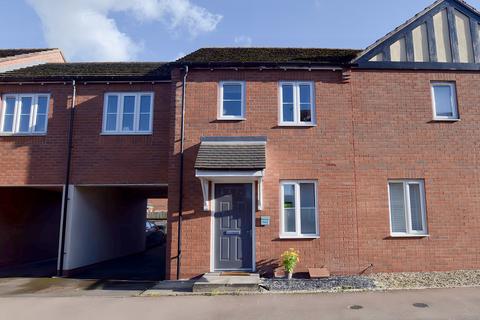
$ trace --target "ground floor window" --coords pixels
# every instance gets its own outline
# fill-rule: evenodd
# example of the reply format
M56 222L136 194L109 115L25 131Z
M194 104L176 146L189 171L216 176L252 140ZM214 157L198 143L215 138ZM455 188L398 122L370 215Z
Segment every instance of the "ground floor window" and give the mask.
M388 182L389 194L390 217L391 225L391 232L392 236L427 235L425 204L425 198L424 185L423 181L417 180L396 180Z
M291 238L316 237L319 235L319 231L317 217L317 186L315 181L283 181L281 184L281 230L280 235L284 238Z

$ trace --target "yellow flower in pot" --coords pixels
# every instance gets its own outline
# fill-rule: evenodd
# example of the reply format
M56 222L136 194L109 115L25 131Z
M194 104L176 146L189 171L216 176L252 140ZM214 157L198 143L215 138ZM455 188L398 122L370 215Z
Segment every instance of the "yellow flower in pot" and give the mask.
M290 248L290 249L284 252L281 256L282 264L289 280L292 278L293 272L296 266L300 260L299 257L299 252L292 248Z

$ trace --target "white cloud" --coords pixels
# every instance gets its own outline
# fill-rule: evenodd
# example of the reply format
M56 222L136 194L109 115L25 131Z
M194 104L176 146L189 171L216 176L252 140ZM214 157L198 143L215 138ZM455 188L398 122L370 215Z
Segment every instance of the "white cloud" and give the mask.
M159 21L165 24L168 29L173 32L187 31L193 38L200 33L213 31L222 18L221 15L213 14L205 9L194 4L187 0L27 0L41 18L45 38L49 46L61 48L69 59L101 61L118 61L134 59L143 46L118 29L116 21L108 16L113 12L124 12L132 15L137 21Z
M234 41L236 45L243 47L251 47L253 42L252 38L248 36L242 35L234 38Z

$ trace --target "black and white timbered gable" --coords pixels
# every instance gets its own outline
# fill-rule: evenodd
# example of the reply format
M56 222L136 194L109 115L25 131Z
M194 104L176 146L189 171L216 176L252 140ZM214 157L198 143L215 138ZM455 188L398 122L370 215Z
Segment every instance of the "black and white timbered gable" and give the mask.
M436 69L473 70L480 70L480 41L479 37L480 23L480 12L462 0L439 0L393 31L382 38L362 52L353 62L362 68Z

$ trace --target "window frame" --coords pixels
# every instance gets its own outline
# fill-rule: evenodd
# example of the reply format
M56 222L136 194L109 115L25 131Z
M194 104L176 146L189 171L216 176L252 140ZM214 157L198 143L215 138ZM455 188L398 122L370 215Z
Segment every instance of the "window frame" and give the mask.
M217 119L220 120L233 121L242 120L246 120L246 85L245 81L240 81L231 80L227 81L220 81L218 84L218 98ZM223 115L223 111L224 101L223 97L224 95L224 85L241 85L241 116L227 116Z
M46 135L48 131L48 126L50 110L51 93L7 93L2 95L0 121L0 136L39 136ZM20 114L21 110L21 103L22 98L31 98L32 100L31 108L29 118L29 128L28 132L23 132L19 131L21 118ZM35 131L35 127L37 123L38 105L38 101L40 97L46 97L47 101L46 105L47 109L46 108L45 128L41 131ZM15 102L13 117L12 131L8 132L4 131L7 99L14 98Z
M406 179L396 179L392 180L388 180L387 184L388 188L387 191L388 197L389 215L390 233L391 237L428 237L427 215L426 210L426 200L425 185L424 180ZM393 232L392 213L392 206L390 192L390 184L399 184L402 183L403 185L404 204L405 212L404 211L405 218L406 232ZM412 225L412 216L410 202L410 193L409 186L411 185L419 185L421 201L420 202L421 206L422 224L423 229L421 231L413 230Z
M315 180L281 180L280 183L280 239L316 239L320 237L319 217L318 198L318 182ZM315 234L301 234L301 219L300 184L308 184L314 184L315 204ZM295 218L296 232L285 232L284 203L284 185L295 185L295 203L297 204L295 210Z
M431 94L433 113L433 119L436 121L460 121L458 106L458 100L456 86L456 82L448 81L433 81L430 83L431 89ZM452 112L452 116L441 116L437 115L436 101L435 96L435 87L439 86L449 87L452 93L451 100L451 105L453 109Z
M309 127L316 126L316 106L315 83L312 81L280 81L278 85L278 97L279 105L278 112L279 126L302 126ZM308 122L300 121L300 114L301 110L300 103L300 85L309 85L310 89L311 109L311 118L312 120ZM283 85L293 85L293 97L294 117L294 121L284 121L283 116Z
M154 92L141 92L136 91L132 92L105 92L104 97L103 115L102 124L102 135L153 135L154 102L155 96ZM135 96L134 115L133 119L134 123L134 127L132 131L122 130L124 102L124 98L127 96ZM150 116L149 131L140 131L139 129L141 96L150 96ZM107 122L108 100L108 96L117 96L117 105L116 126L116 130L107 130Z

